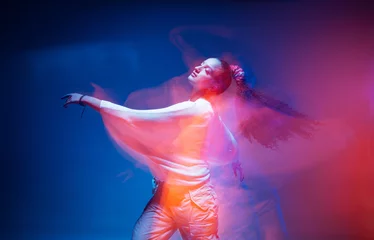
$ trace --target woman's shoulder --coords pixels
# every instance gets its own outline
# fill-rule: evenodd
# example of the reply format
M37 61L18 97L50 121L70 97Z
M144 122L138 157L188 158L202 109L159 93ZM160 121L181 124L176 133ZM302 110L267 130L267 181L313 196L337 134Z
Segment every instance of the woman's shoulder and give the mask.
M194 101L189 100L177 103L167 108L165 108L169 111L175 111L182 112L189 116L204 115L213 113L213 109L210 103L204 99L198 99Z
M200 98L198 99L194 102L199 111L201 111L203 113L213 113L213 108L210 102L203 98Z

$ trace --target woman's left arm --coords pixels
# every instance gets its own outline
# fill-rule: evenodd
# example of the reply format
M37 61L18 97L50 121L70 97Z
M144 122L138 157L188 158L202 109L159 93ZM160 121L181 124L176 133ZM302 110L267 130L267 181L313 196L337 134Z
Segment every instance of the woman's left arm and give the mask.
M202 114L207 111L207 108L200 104L199 105L195 102L187 101L176 104L165 108L146 110L138 110L132 109L109 102L102 100L100 106L100 112L106 113L126 120L132 122L132 121L157 122L167 122L171 120L186 117L191 117L198 116Z
M63 107L66 107L71 104L79 104L85 106L85 105L89 106L97 111L104 113L129 121L165 122L169 121L169 120L178 118L199 116L200 115L212 111L211 107L208 103L204 103L203 100L197 100L196 102L188 101L183 102L164 108L148 110L138 110L132 109L107 101L98 99L94 97L89 96L75 93L65 95L62 99L67 99Z

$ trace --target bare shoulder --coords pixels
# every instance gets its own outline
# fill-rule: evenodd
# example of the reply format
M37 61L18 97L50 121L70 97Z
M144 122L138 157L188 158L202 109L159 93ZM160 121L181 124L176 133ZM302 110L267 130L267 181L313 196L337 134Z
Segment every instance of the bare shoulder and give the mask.
M210 102L202 98L198 99L195 102L196 105L199 110L199 112L204 113L213 113L213 108Z

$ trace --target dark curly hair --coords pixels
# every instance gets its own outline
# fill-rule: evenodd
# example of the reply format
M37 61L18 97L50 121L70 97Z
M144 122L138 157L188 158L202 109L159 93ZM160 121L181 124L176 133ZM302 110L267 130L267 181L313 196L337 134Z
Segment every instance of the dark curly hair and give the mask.
M305 138L309 138L312 132L318 124L318 122L311 120L305 115L293 109L285 103L268 96L265 94L251 87L247 82L246 75L243 69L237 65L231 65L225 61L220 59L222 65L221 72L217 73L220 77L220 87L218 93L224 92L230 85L232 81L235 81L237 88L236 93L240 100L249 105L259 110L257 114L250 113L238 113L242 116L242 120L239 125L241 134L251 141L254 139L264 146L273 149L277 147L279 141L286 140L295 135Z

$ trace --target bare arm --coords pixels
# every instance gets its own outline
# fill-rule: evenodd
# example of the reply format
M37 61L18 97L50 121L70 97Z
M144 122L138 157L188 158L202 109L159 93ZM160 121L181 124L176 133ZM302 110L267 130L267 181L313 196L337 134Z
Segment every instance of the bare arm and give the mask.
M64 106L65 108L70 104L76 103L74 104L86 105L100 112L104 113L109 114L115 117L121 118L128 121L140 121L163 122L184 117L192 117L201 115L207 113L212 112L210 104L204 100L198 100L194 102L190 101L187 101L180 103L164 108L148 110L136 110L132 109L116 104L112 103L108 101L98 99L94 97L83 95L75 93L65 95L62 99L66 99Z
M132 109L122 106L106 101L101 101L100 108L101 112L109 113L111 115L131 121L147 121L162 122L166 122L173 119L177 119L185 117L192 117L200 115L205 113L209 111L209 106L195 102L188 101L176 104L169 107L157 109L145 110L138 110Z
M79 104L83 106L87 106L86 105L93 108L94 110L99 111L100 109L100 105L102 100L90 96L84 95L77 93L69 93L71 94L67 94L60 99L66 100L63 106L66 108L70 105L73 104Z
M92 108L97 111L100 111L100 107L102 100L98 99L97 98L85 95L81 98L81 103L84 105L86 105Z

